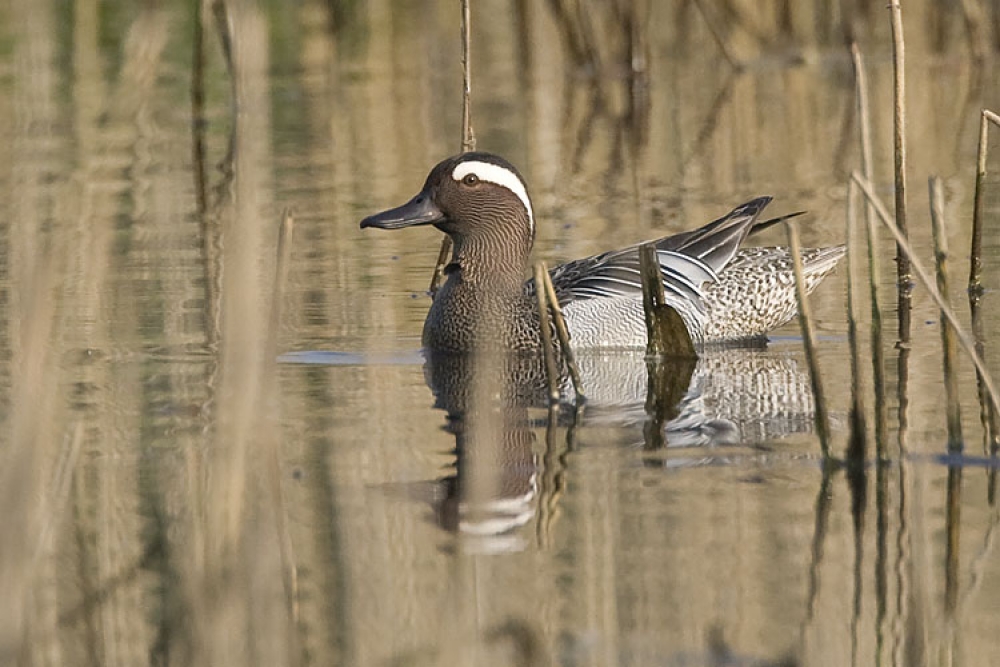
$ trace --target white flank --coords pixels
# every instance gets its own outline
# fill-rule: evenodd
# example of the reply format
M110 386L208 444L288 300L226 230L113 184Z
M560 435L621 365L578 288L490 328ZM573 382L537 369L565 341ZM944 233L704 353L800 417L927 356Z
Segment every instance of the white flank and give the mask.
M532 206L525 187L521 180L512 171L492 163L477 161L467 161L459 164L452 173L452 178L457 181L461 181L465 176L471 173L476 175L480 180L490 182L506 188L515 194L522 202L528 214L529 222L533 229L534 225Z

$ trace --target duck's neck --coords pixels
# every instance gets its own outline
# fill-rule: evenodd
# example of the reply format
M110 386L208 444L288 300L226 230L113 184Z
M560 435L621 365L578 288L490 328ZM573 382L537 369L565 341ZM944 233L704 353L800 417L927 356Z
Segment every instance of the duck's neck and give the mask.
M531 239L522 239L495 235L482 234L457 238L453 237L454 247L451 260L452 270L458 272L462 281L471 285L483 286L492 291L520 291L528 261L531 247Z

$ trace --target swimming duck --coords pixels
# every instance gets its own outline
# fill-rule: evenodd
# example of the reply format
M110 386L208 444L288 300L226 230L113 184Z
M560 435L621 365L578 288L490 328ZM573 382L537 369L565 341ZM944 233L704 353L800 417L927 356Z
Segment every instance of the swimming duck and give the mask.
M364 218L361 228L396 229L420 225L433 225L450 236L454 245L450 263L445 268L446 280L434 298L423 329L423 345L432 351L467 352L479 346L498 346L511 350L537 351L541 346L533 280L524 281L535 236L535 216L525 181L514 166L500 156L485 152L468 152L445 159L431 170L421 191L404 205ZM734 343L766 340L766 333L796 316L795 286L789 249L778 247L740 247L748 235L790 216L759 222L759 215L772 197L752 199L700 228L660 239L655 242L668 304L680 314L695 344ZM549 271L575 348L645 347L646 341L637 245L558 265ZM802 250L806 289L811 292L834 268L846 249L840 246Z

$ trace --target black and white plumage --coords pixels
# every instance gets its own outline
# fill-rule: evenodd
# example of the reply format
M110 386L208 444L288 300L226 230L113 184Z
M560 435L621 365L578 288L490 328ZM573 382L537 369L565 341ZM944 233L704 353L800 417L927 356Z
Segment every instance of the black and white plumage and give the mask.
M540 345L533 281L523 282L536 229L533 209L525 182L516 169L500 156L474 151L449 158L434 166L420 193L404 205L364 219L360 226L391 229L432 223L455 241L451 263L446 267L447 280L436 295L425 323L423 341L429 349L464 352L480 345L499 345L509 349L538 350ZM695 343L731 342L765 337L767 332L794 317L796 309L790 254L786 248L740 248L751 233L791 216L760 222L759 215L772 198L758 197L698 229L659 239L656 244L667 301L682 316ZM575 347L642 347L646 342L637 245L556 266L549 271ZM811 291L833 269L844 252L843 246L803 250L803 261L807 289Z

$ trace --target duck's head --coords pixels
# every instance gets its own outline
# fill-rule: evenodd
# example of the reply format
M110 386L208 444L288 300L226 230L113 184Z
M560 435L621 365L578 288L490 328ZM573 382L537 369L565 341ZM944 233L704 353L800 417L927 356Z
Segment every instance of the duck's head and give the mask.
M404 205L367 217L361 221L361 228L399 229L405 227L431 224L450 235L458 246L494 246L499 250L515 247L527 254L535 237L533 212L526 185L516 168L499 156L485 152L468 152L446 159L433 168L419 193Z

